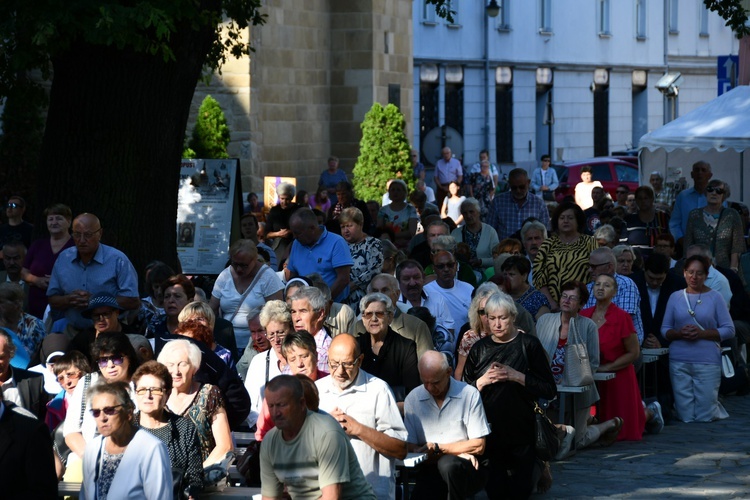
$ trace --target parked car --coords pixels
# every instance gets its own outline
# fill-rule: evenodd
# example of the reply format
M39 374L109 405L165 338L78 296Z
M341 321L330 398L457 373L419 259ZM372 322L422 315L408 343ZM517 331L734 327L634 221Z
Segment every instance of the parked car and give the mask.
M592 167L592 176L594 181L599 181L612 199L616 199L616 189L621 184L627 185L632 192L639 186L639 176L638 167L632 163L610 157L598 157L593 159L572 161L561 163L553 163L552 167L556 170L559 181L559 186L555 191L555 199L560 203L567 195L574 196L575 186L581 181L580 172L582 167L587 165Z

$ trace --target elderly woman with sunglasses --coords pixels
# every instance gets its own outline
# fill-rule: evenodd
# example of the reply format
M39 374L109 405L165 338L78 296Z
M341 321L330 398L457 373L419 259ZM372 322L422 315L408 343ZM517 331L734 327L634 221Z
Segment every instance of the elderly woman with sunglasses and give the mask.
M203 485L200 448L200 444L195 426L187 419L164 410L172 388L172 378L167 368L156 361L148 361L138 368L132 378L135 388L136 400L139 411L135 415L134 424L160 439L167 447L172 468L183 473L182 486L189 491L190 497L201 490Z
M230 266L220 273L215 283L209 303L216 315L232 322L234 329L237 346L240 353L251 343L248 320L257 314L268 300L275 300L282 299L284 286L279 277L266 265L258 261L258 254L256 245L250 240L241 239L235 242L229 247Z
M743 231L744 227L740 215L736 210L722 206L730 195L729 185L719 179L713 179L708 184L706 191L707 206L693 210L689 213L684 239L684 248L687 249L690 245L698 243L708 246L714 256L716 267L728 267L737 272L739 265L739 256L747 250L745 245Z
M76 458L83 458L86 445L96 436L97 428L95 420L88 410L92 407L85 396L88 389L101 380L107 383L118 382L129 383L133 374L138 366L138 358L135 351L126 334L119 332L107 332L99 334L91 349L91 354L99 369L99 373L89 373L81 379L75 389L69 403L63 428L66 443L72 452L68 459L65 481L80 481L80 463Z
M87 392L90 403L90 413L96 421L98 435L87 444L83 466L83 480L79 496L85 500L110 498L127 499L169 500L173 499L172 488L172 475L168 452L164 443L150 433L138 428L134 422L135 405L130 397L130 386L124 381L94 384Z

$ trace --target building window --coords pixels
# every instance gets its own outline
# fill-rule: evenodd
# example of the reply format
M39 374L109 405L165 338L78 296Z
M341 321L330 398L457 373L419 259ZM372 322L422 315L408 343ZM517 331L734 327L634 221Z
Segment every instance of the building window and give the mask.
M540 23L539 26L539 33L552 33L551 12L551 0L539 0L540 17L539 18Z
M436 14L435 5L429 3L425 0L423 5L422 14L422 23L426 25L437 25L436 18Z
M498 0L497 2L500 8L498 15L495 20L497 29L504 31L509 31L511 28L510 24L509 9L509 0Z
M448 0L446 3L447 7L452 13L453 18L453 22L449 23L449 26L453 26L456 27L460 26L459 11L459 4L458 0Z
M709 16L709 12L706 6L701 2L698 7L699 7L699 37L709 37L709 24L708 20Z
M679 34L678 23L678 0L669 0L669 5L668 30L670 34Z
M646 0L636 0L636 11L635 16L636 36L637 40L646 40Z
M446 66L445 77L445 124L455 129L463 136L464 130L464 96L463 67L459 66Z
M513 163L513 98L512 85L506 85L496 84L495 106L496 118L495 116L497 163Z
M604 35L608 36L611 35L610 26L610 0L598 0L598 14L599 20L598 25L599 31L599 35Z

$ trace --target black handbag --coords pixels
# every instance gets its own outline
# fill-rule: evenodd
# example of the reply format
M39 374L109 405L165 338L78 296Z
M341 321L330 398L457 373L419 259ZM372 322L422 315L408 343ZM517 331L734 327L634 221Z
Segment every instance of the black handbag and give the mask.
M535 413L535 453L536 457L543 461L549 461L558 453L560 444L555 426L546 415L539 405L535 401L534 415Z

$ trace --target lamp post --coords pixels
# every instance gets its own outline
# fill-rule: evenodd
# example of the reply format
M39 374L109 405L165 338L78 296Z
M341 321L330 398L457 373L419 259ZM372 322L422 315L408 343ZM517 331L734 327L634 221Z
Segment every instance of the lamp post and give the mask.
M489 121L490 113L489 107L490 103L489 66L489 18L493 18L497 17L500 11L500 7L497 0L490 0L486 7L486 16L484 16L484 65L485 95L485 122L484 126L485 132L485 142L484 149L490 152L490 125Z

